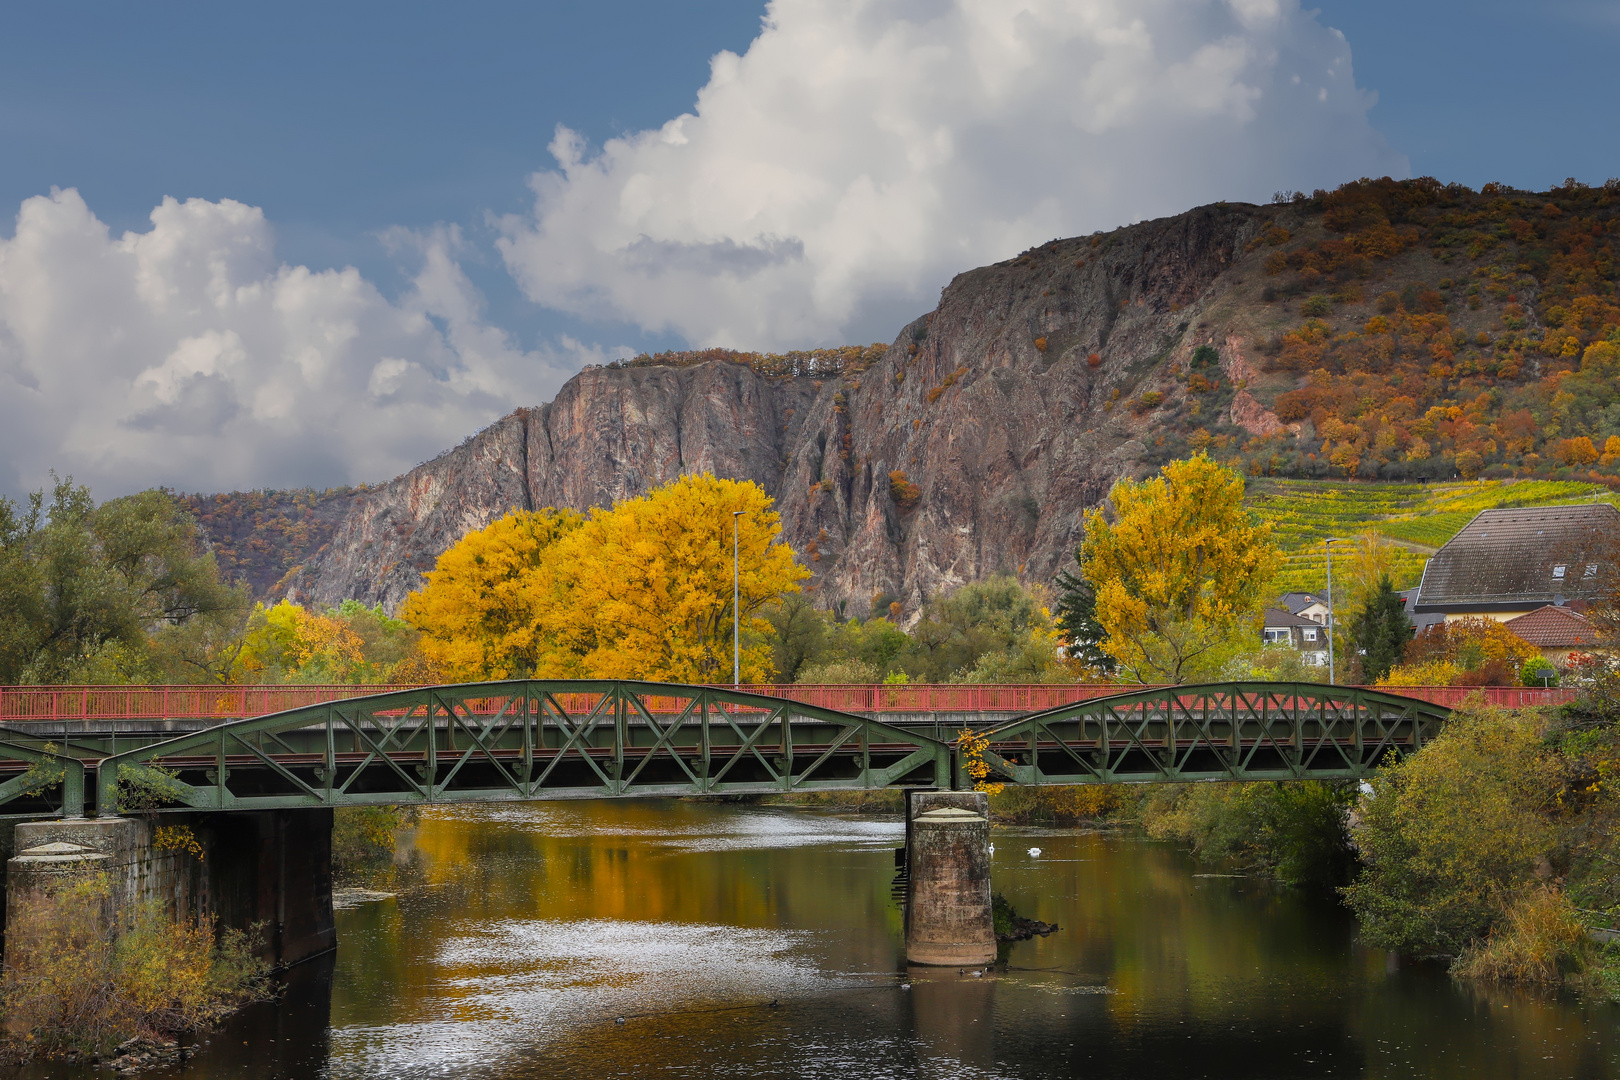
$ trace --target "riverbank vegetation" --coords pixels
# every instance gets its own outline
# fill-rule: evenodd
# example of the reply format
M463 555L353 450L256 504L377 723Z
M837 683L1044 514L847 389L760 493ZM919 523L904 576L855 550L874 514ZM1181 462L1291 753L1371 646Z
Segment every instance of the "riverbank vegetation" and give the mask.
M1358 807L1354 836L1363 872L1344 892L1370 944L1411 954L1450 956L1454 972L1461 976L1556 985L1568 982L1611 993L1620 989L1620 958L1590 940L1588 929L1614 929L1620 907L1620 718L1582 706L1548 712L1499 710L1477 700L1456 711L1438 738L1416 754L1381 768Z
M1412 755L1386 760L1365 787L1304 783L1150 788L1139 809L1148 834L1182 843L1200 857L1300 884L1336 887L1357 918L1366 944L1418 957L1440 958L1461 978L1564 988L1620 1000L1620 950L1611 933L1620 927L1620 577L1612 538L1587 613L1596 633L1595 648L1567 665L1580 694L1572 705L1516 710L1497 709L1476 695L1457 707L1436 738ZM1540 657L1493 621L1462 619L1410 641L1388 681L1399 686L1404 675L1465 685L1486 683L1491 670L1516 678Z
M1176 841L1191 850L1201 861L1223 864L1236 870L1270 876L1290 885L1332 889L1348 882L1355 871L1355 854L1346 817L1356 798L1356 786L1350 782L1306 781L1290 783L1195 784L1148 786L1136 809L1146 833L1156 839Z
M332 847L332 870L334 881L344 882L359 878L390 864L397 848L399 834L420 822L420 812L418 807L380 806L335 807L331 841Z
M11 912L6 929L6 964L0 987L6 1017L7 1049L14 1058L38 1055L86 1059L107 1057L115 1047L137 1038L162 1047L183 1033L207 1027L240 1005L271 996L267 965L255 956L251 937L240 931L217 928L212 919L175 920L160 902L140 905L130 925L117 932L111 921L111 882L106 874L83 878L54 892L30 898Z

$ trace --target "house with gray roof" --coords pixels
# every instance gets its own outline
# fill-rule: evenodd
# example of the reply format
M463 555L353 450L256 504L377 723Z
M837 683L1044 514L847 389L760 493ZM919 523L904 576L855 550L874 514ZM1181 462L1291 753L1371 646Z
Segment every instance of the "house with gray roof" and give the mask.
M1281 645L1298 650L1306 663L1317 666L1327 665L1327 629L1310 618L1295 614L1285 609L1267 607L1264 612L1262 638L1265 646Z
M1307 592L1287 592L1281 598L1281 607L1291 613L1308 619L1321 625L1326 624L1330 606L1323 597Z
M1620 511L1610 504L1590 503L1561 506L1483 510L1428 561L1410 613L1417 616L1438 615L1449 621L1465 617L1487 617L1501 621L1584 596L1598 583L1602 548L1620 532Z

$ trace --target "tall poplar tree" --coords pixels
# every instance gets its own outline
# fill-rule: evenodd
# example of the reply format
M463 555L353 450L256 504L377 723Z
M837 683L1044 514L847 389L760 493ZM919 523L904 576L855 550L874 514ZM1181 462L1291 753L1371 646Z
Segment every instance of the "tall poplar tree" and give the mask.
M1111 514L1101 509L1088 513L1081 553L1082 570L1095 589L1097 619L1107 634L1103 647L1129 676L1146 683L1183 683L1212 677L1230 655L1257 639L1261 604L1278 559L1269 523L1258 521L1243 505L1243 476L1201 454L1164 465L1159 476L1145 481L1120 480L1110 493Z

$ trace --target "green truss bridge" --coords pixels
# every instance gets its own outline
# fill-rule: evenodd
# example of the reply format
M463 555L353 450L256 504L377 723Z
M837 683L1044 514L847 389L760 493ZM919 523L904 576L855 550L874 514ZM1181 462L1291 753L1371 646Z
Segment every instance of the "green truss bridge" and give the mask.
M58 743L14 729L0 729L0 816L17 819L113 815L136 804L152 812L280 810L360 805L803 792L892 788L961 790L973 787L968 765L982 760L992 781L1025 785L1362 778L1390 753L1410 753L1431 739L1450 713L1444 706L1376 690L1313 684L1246 682L1144 689L1076 701L974 731L979 749L963 746L938 726L889 722L798 701L721 688L621 681L510 681L413 689L333 701L225 723L165 740L132 745L129 737L75 736Z

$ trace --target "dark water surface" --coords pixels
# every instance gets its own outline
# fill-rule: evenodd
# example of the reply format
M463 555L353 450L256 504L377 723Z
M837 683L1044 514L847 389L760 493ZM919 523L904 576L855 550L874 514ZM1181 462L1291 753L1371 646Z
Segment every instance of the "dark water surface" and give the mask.
M1132 1078L1457 1077L1478 1078L1620 1078L1620 1008L1461 986L1434 969L1396 966L1355 944L1352 922L1334 905L1250 879L1204 875L1180 852L1130 835L996 829L995 884L1022 913L1063 926L1053 937L1011 946L1007 969L983 976L903 967L900 913L888 894L901 823L788 809L660 801L437 809L428 814L382 885L399 897L339 913L336 959L298 968L284 999L234 1017L185 1068L147 1075L198 1077L460 1077L517 1080L544 1077Z

